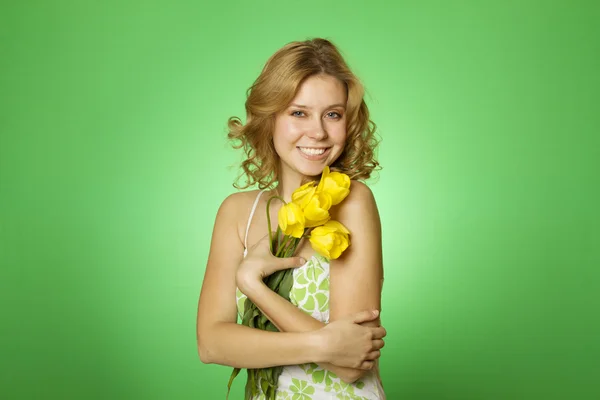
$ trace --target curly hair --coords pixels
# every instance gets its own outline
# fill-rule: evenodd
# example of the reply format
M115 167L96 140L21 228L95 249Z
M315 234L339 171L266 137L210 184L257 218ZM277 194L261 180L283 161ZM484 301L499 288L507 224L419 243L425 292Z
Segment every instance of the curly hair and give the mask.
M230 117L228 121L228 138L234 142L233 147L237 149L243 148L247 159L241 163L243 171L237 180L246 174L246 184L241 186L234 182L233 187L244 189L257 183L260 189L268 188L278 181L279 171L279 159L272 140L276 115L284 110L294 98L300 86L308 77L319 74L326 74L337 78L345 85L347 92L347 136L344 150L330 168L347 174L351 179L365 180L369 178L374 169L381 169L375 157L375 149L379 142L375 137L376 125L369 118L369 111L364 99L364 87L348 66L334 44L327 39L315 38L315 39L287 44L270 57L259 76L247 92L247 99L245 105L247 120L245 126L238 117Z

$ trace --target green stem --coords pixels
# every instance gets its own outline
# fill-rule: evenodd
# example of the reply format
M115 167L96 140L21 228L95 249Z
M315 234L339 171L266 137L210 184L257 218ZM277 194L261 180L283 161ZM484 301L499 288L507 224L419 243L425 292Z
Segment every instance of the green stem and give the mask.
M291 257L297 248L298 240L297 238L293 238L293 239L286 248L283 253L283 257Z
M272 253L274 252L271 225L271 221L270 214L269 210L271 201L275 199L279 199L280 200L285 204L283 205L287 204L284 199L279 196L272 196L267 202L266 210L267 216L268 227L269 239L269 244Z
M309 238L308 232L309 234L312 228L305 228L304 233L300 238L296 238L288 236L282 245L279 249L276 256L279 257L286 257L290 246L294 248L294 251L291 252L292 255L300 241L304 238Z
M282 257L288 257L289 255L290 249L294 250L294 252L298 242L297 238L291 237L290 238L290 239L286 245L287 246L283 247L280 255Z
M283 253L283 249L285 249L289 244L292 238L291 236L284 236L284 239L282 243L278 246L278 250L276 256L277 257L281 257L281 256Z
M283 238L283 232L281 232L281 227L280 229L279 224L277 224L277 229L275 232L275 233L277 236L277 247L278 249L280 245L281 247L281 241Z

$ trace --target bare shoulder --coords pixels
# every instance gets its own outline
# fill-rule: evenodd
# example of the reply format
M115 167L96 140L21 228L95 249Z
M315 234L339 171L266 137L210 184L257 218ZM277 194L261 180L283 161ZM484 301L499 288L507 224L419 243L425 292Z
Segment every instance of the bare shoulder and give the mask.
M354 199L354 201L361 201L374 202L375 201L373 193L369 186L362 182L357 180L351 180L350 193L347 199L351 201Z
M225 222L229 225L234 224L240 240L243 244L243 237L245 230L245 224L249 215L250 210L259 190L236 192L229 195L224 199L220 206L217 214L216 223L217 225L221 221Z
M252 190L248 191L236 192L229 195L224 199L219 208L219 213L225 213L232 216L240 216L244 215L249 208L251 208L252 203L258 194L259 190Z
M351 183L349 195L338 206L334 207L337 208L336 213L340 220L349 220L360 219L368 217L379 219L379 216L376 202L372 191L364 182L353 180Z
M230 213L234 212L239 211L240 208L243 208L245 200L250 197L248 195L249 192L236 192L227 196L222 202L219 208L219 212L225 212Z

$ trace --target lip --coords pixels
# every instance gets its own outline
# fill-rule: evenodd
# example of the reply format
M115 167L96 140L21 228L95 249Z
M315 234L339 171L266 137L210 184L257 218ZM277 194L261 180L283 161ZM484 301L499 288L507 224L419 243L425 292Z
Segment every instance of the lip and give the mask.
M319 161L324 159L328 156L331 151L331 147L311 147L309 148L321 149L325 148L326 149L323 154L317 155L310 155L303 153L300 149L300 147L306 147L304 146L297 146L297 149L300 155L306 159L313 161ZM308 147L310 146L305 146Z

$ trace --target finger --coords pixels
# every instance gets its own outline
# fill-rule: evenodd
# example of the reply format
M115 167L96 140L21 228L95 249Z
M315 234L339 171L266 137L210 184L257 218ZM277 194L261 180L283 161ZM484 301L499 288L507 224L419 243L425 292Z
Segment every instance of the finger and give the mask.
M372 335L372 339L381 339L386 336L387 332L386 332L385 328L381 327L375 327L371 328Z
M373 361L380 357L381 356L381 352L378 350L374 350L367 354L366 359L367 360Z
M373 350L377 350L383 348L385 345L384 341L381 339L377 339L372 341L373 346L372 348Z
M365 310L354 314L351 318L353 322L358 324L374 320L378 317L379 313L378 310L370 311L372 310Z
M373 367L375 362L366 360L364 361L363 361L359 367L359 369L366 370L371 370Z
M297 256L293 257L291 257L281 258L279 264L280 262L280 269L284 269L295 268L300 267L307 263L306 262L306 261L303 257Z
M298 256L296 257L291 257L281 258L272 256L269 265L269 270L268 275L270 275L277 271L300 267L307 263L304 258Z

